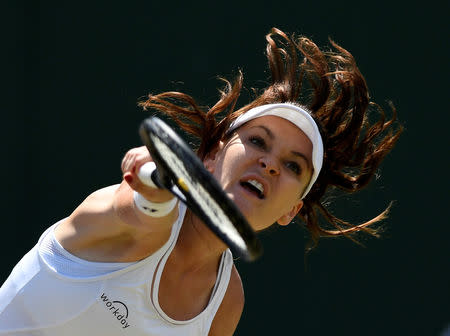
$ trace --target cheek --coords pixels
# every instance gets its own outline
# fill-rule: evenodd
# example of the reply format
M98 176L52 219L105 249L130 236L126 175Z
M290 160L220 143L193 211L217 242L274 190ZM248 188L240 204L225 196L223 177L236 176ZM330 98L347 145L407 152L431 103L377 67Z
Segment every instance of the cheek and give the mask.
M304 189L303 183L299 183L299 181L295 180L289 180L284 183L280 189L280 194L276 201L282 211L290 210L295 204L297 204L300 199L302 192Z
M245 152L241 146L237 144L232 144L232 145L225 147L223 151L219 154L214 162L213 169L214 174L213 175L217 178L221 177L222 178L226 175L234 174L234 173L238 172L239 168L242 164L246 158Z

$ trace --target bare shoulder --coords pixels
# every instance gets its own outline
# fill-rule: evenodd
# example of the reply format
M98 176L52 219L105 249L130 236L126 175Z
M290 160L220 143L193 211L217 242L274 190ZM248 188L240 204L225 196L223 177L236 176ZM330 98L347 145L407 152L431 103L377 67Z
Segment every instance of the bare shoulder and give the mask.
M55 234L59 235L66 231L74 230L71 227L77 228L78 230L82 227L81 223L91 223L77 233L81 233L98 225L99 222L111 222L114 217L114 196L119 188L119 185L114 185L112 186L106 187L93 192L76 208L68 218L59 225L55 231ZM92 232L88 233L92 235Z
M106 187L93 192L72 212L73 213L58 225L55 230L55 236L60 243L67 249L72 251L77 250L79 246L84 246L87 242L91 242L113 236L119 234L121 229L118 223L117 217L114 212L114 200L120 185L114 185Z
M233 265L229 284L226 293L213 321L210 329L209 336L229 336L233 334L237 326L243 311L245 299L242 282L239 274L235 266Z
M163 218L153 218L145 215L135 210L133 198L133 191L125 181L120 184L101 189L91 194L76 208L72 214L55 229L55 237L65 249L78 257L88 260L106 262L136 261L146 257L152 253L165 243L170 236L171 226L176 220L179 212L175 211Z

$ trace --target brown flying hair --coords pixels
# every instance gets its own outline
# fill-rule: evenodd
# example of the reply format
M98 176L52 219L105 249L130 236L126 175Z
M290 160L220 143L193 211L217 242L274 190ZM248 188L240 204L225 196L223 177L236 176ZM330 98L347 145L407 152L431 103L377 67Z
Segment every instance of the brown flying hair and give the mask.
M369 183L386 154L392 149L402 132L402 128L396 121L396 109L392 106L392 117L387 121L383 109L375 103L370 101L366 82L359 70L352 55L330 39L334 51L322 51L309 39L305 37L288 36L278 28L273 28L266 36L267 43L266 52L271 75L271 84L260 92L254 89L255 98L251 102L236 110L237 101L241 93L243 85L243 76L241 71L233 82L223 79L225 87L220 93L220 98L212 108L200 107L191 96L178 92L166 92L155 95L149 95L146 100L139 103L145 110L152 109L169 116L186 132L200 139L200 143L197 153L202 160L224 138L230 123L240 115L257 106L273 103L292 103L306 107L318 124L324 144L324 158L322 170L309 194L304 199L304 205L298 215L312 235L312 243L309 247L315 246L320 237L345 235L353 240L352 234L362 231L378 237L378 229L369 227L385 218L390 207L374 218L360 225L353 225L333 215L324 205L324 196L329 189L337 188L349 193L357 192ZM369 120L369 111L378 111L379 117L374 123ZM319 223L319 216L326 218L327 226Z

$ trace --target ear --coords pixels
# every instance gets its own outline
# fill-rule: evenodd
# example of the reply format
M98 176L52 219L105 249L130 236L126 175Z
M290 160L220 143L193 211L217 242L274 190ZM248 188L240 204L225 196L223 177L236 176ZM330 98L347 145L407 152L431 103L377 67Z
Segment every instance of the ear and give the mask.
M277 223L280 225L284 226L288 225L297 214L303 206L303 202L304 201L300 200L291 208L291 210L277 220Z
M203 161L203 163L206 169L211 173L213 173L215 168L217 158L218 154L223 147L224 145L223 141L221 141L208 153Z

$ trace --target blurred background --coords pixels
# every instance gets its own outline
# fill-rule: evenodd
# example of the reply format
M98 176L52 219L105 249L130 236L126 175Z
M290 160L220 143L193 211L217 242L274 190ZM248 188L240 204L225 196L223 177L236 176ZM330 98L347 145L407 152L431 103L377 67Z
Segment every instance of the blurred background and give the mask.
M141 1L116 2L6 1L1 6L3 99L2 104L2 160L3 192L1 206L3 221L0 251L3 256L0 283L4 281L20 258L34 245L45 228L69 214L91 191L121 181L120 161L127 149L140 145L137 129L147 114L137 107L137 101L147 94L176 89L191 94L203 105L212 105L218 97L218 75L232 79L239 68L243 70L246 87L264 87L269 74L266 68L264 35L273 27L310 37L320 46L328 48L328 36L352 52L369 86L372 99L388 110L389 99L396 106L405 131L397 146L380 167L378 179L356 197L337 199L333 206L334 212L355 224L371 218L385 208L392 199L395 203L381 239L363 238L364 248L346 239L326 239L304 260L304 248L308 241L307 233L298 225L271 229L261 235L265 250L264 256L255 263L236 262L246 291L246 307L235 335L443 335L450 322L450 284L448 198L449 143L448 139L449 9L446 2L340 1L274 2L252 1L203 2Z

